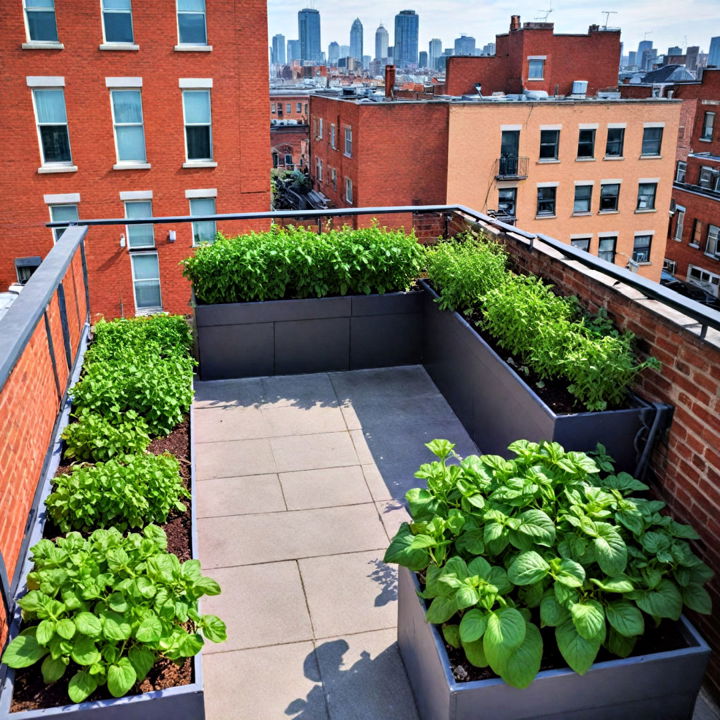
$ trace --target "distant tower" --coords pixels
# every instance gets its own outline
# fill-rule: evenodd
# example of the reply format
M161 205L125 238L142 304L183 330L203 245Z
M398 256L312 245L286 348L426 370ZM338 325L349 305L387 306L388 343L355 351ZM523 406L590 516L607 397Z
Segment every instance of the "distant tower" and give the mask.
M429 55L428 59L430 68L437 70L438 68L438 59L443 53L442 43L441 39L434 38L429 41Z
M414 10L403 10L395 16L395 37L394 52L395 64L400 68L417 65L418 57L419 17Z
M356 59L362 62L363 52L363 26L359 18L356 18L352 24L350 34L350 55Z
M720 36L711 38L710 42L709 53L707 61L707 66L720 67Z
M328 63L333 66L336 66L340 55L340 45L334 41L329 44L328 49Z
M389 34L382 24L377 29L375 35L375 60L381 60L388 57L389 38Z
M320 62L322 54L321 43L320 14L318 10L309 8L305 8L298 12L298 21L301 61Z
M287 40L287 61L290 62L297 61L301 60L301 51L300 40Z
M418 64L420 68L428 68L428 51L419 51L419 59Z
M272 63L277 64L284 65L286 61L286 40L284 34L275 34L272 39Z
M471 56L475 55L476 41L474 37L462 35L454 41L454 55Z

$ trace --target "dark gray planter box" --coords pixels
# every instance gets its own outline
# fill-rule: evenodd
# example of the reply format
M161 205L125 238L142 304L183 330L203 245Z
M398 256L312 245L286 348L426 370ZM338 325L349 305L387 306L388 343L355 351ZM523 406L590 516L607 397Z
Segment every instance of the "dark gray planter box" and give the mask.
M415 593L420 589L415 574L404 568L399 568L398 644L422 720L622 720L690 720L711 650L690 623L682 617L682 630L689 646L683 649L597 663L583 677L568 669L541 671L529 688L519 689L509 686L499 679L458 683L453 677L442 637L436 626L426 623L424 617L425 607Z
M195 323L200 365L199 374L203 380L223 379L278 374L291 374L379 367L420 363L422 348L422 292L403 292L380 295L361 295L325 298L208 305L200 305L195 308Z
M11 720L178 720L205 720L201 653L193 657L193 680L191 684L119 698L10 713L14 681L14 671L9 668L0 690L0 718ZM68 422L71 402L67 402L57 426L53 442L53 454L42 481L44 486L38 518L31 530L31 545L37 543L42 537L46 516L44 502L51 489L50 479L54 476L61 458L62 446L61 434ZM192 508L192 558L198 558L197 522L194 502ZM14 637L20 628L20 610L17 606L10 627L10 637ZM191 493L195 498L195 464L194 445L191 441ZM19 587L24 588L27 575L33 565L29 557L24 561L23 576ZM191 408L190 420L191 438L193 431L193 412ZM40 674L40 663L32 667Z
M634 472L638 459L635 437L641 437L643 445L645 433L655 417L655 408L635 397L636 406L628 409L560 415L551 410L516 371L504 361L459 313L440 310L435 300L438 296L430 286L421 282L426 294L423 301L425 322L423 355L425 368L482 452L508 456L507 446L519 437L536 442L544 440L558 442L567 450L592 451L601 442L616 462L617 470ZM663 411L668 417L672 411L667 405Z

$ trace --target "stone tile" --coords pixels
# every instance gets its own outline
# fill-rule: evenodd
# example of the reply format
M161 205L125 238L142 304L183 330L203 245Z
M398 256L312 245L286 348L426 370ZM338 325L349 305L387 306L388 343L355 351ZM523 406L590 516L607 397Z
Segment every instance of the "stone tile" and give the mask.
M350 402L347 401L341 405L341 410L348 430L361 430L362 426L360 421L354 408Z
M326 693L331 720L418 720L415 704L402 661L397 648L395 629L389 629L330 639L317 643L316 652Z
M377 502L376 505L389 540L394 537L403 522L411 522L411 518L405 505L402 501L396 500L389 500L391 501Z
M337 553L383 549L387 546L387 537L374 505L370 503L362 505L264 514L198 519L200 558L205 568L236 566L293 559Z
M204 410L194 415L194 441L199 444L210 442L265 438L272 434L269 423L259 407L251 406L228 406Z
M311 642L297 643L208 655L203 660L206 720L278 720L282 718L291 718L307 720L328 720L325 696L320 683L320 676L316 656Z
M269 428L269 435L276 436L303 435L345 431L346 427L341 408L317 405L311 407L291 406L279 406L269 405L262 408L262 415L265 423Z
M245 378L228 380L202 381L196 380L194 384L195 394L194 405L195 409L203 409L236 406L250 407L257 406L263 402L263 386L260 378Z
M293 561L238 567L209 569L206 573L220 584L222 591L220 595L203 598L202 612L217 615L226 622L228 630L228 640L222 644L207 643L202 651L206 654L313 639L313 632L305 601L297 563Z
M368 486L373 498L375 501L388 500L392 500L392 495L389 489L376 465L374 463L362 465L363 472Z
M197 517L200 518L266 512L284 511L286 508L280 483L277 474L268 474L237 477L219 478L205 481L197 487L195 496Z
M703 689L700 693L696 702L692 720L720 720L720 709L711 698L707 692Z
M334 388L326 373L305 374L277 376L262 378L265 405L276 407L283 407L292 406L306 408L318 406L339 407Z
M316 638L395 627L397 620L397 572L394 566L385 565L382 560L387 541L380 551L316 557L298 561Z
M351 430L350 433L356 453L361 464L372 464L374 461L373 456L369 447L362 428L357 430Z
M352 465L359 463L348 431L302 436L275 437L270 440L278 471L285 472Z
M289 510L296 510L367 503L372 501L362 470L358 465L347 467L319 469L279 474L286 503Z
M267 438L206 443L197 446L195 460L197 477L199 481L223 477L232 477L276 473L276 466L270 442Z
M348 400L355 406L363 401L377 399L389 401L396 398L405 397L420 398L428 395L437 394L438 390L427 373L421 365L359 370L348 372L334 372L329 374L338 397L341 402Z

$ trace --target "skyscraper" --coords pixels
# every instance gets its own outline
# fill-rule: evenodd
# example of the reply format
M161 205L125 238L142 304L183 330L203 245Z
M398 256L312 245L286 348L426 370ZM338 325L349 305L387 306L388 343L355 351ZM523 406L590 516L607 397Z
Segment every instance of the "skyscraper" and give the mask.
M286 60L286 40L284 34L275 34L272 39L272 62L275 64L285 64Z
M474 37L468 36L464 34L454 40L454 55L471 56L475 55L476 41Z
M712 37L710 42L708 59L707 64L708 67L712 66L716 67L720 67L720 36Z
M306 8L298 11L298 21L301 61L320 62L321 56L321 42L320 15L319 11L315 9Z
M363 56L363 26L359 18L356 18L352 24L350 34L350 52L351 56L361 61Z
M651 70L652 50L652 41L644 40L639 43L636 59L640 69L643 70Z
M441 39L434 38L429 41L429 66L434 69L438 69L438 59L442 54L443 51Z
M403 10L395 16L395 38L394 51L395 63L399 68L416 65L418 62L418 50L419 18L414 10Z
M301 59L301 51L300 40L287 40L287 61L290 62L297 61Z
M427 68L428 66L428 52L426 51L420 51L419 54L419 61L418 63L420 68Z
M380 24L375 33L375 60L381 60L388 57L389 38L389 34L382 24Z
M328 63L333 66L337 65L337 62L340 56L340 45L334 41L329 44L328 49Z

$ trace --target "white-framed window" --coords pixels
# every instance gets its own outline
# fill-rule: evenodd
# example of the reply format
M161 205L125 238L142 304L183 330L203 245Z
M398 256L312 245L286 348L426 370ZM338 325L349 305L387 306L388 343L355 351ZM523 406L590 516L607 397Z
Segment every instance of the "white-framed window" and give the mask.
M39 256L30 256L26 257L18 257L14 259L17 282L23 285L27 283L32 275L42 262L42 258Z
M110 91L117 157L118 163L146 163L146 156L141 94L140 89L119 89Z
M720 227L710 224L708 226L707 239L705 253L715 259L720 259Z
M663 265L662 270L673 275L677 272L677 261L666 258L663 261Z
M720 275L703 269L697 266L689 265L687 275L687 281L702 288L716 297L720 296Z
M154 234L154 227L152 223L144 224L132 224L126 226L127 240L127 245L129 250L155 247ZM132 201L125 201L125 217L131 219L152 217L152 200L134 200Z
M539 58L530 58L528 61L528 80L544 80L544 71L545 59Z
M553 186L549 187L537 187L537 203L536 216L554 216L556 213L556 197L557 187Z
M184 45L207 45L206 12L205 0L177 0L177 15L179 44Z
M337 170L333 167L330 172L331 184L334 191L337 191Z
M715 168L706 166L702 166L699 174L698 185L703 188L717 192L720 192L720 172Z
M584 251L588 253L590 249L591 237L584 237L580 238L571 238L571 245L576 248Z
M138 252L130 255L136 313L141 314L162 311L159 264L157 252Z
M49 207L51 222L67 222L68 224L77 222L79 218L78 208L78 204L51 204ZM67 226L52 228L54 242L56 242L61 238L62 234L67 227Z
M353 202L353 187L352 180L346 176L345 181L345 199L347 203L352 204Z
M575 185L575 191L573 213L578 214L589 213L591 210L592 195L593 187L590 183L585 185Z
M661 149L663 133L663 127L645 127L643 133L641 156L659 156L661 153Z
M302 103L298 102L297 104L296 102L296 112L297 114L301 114L302 112Z
M701 140L708 141L712 141L716 113L712 112L705 112L703 118L702 132L700 138Z
M316 179L320 184L323 180L323 163L322 159L318 157L316 160Z
M578 158L589 159L594 157L595 139L596 129L579 129L578 145L577 156Z
M64 94L64 90L60 88L48 88L32 90L41 152L42 165L72 165L72 160Z
M292 154L288 153L287 152L284 156L284 161L285 167L289 169L293 169L294 165L293 158Z
M271 103L271 114L275 114L276 112L276 103Z
M679 183L683 183L686 181L686 177L687 163L683 161L678 161L677 164L675 181Z
M58 36L54 0L24 0L24 5L28 40L34 42L58 42Z
M540 139L539 158L542 160L557 160L559 156L559 142L560 130L556 129L547 129L541 130Z
M684 223L686 208L678 205L675 209L675 221L674 226L673 239L679 242L683 241L682 240L684 227Z
M349 157L352 157L353 144L352 131L352 127L345 127L344 132L344 154Z
M601 183L600 203L599 212L613 212L618 211L619 196L620 188L620 183Z
M323 138L324 122L322 117L320 117L319 119L318 117L317 128L317 137L316 139L320 140Z
M613 263L615 262L617 240L617 236L601 236L598 241L598 257L608 262Z
M332 149L337 149L336 126L334 123L331 123L330 128L330 145Z
M655 209L655 203L657 187L657 182L647 182L645 183L639 183L638 187L637 210L651 210Z
M216 234L216 223L214 220L192 221L193 241L193 245L198 245L202 243L214 243ZM216 214L216 199L213 197L203 197L189 199L190 207L190 215L197 216L204 216Z
M634 237L632 260L638 263L649 263L651 250L652 238L652 234L636 234Z
M292 110L292 104L290 103L286 103L286 112L287 114L291 114Z
M131 0L101 0L104 38L106 43L125 43L130 44L134 42L132 15Z
M498 188L498 211L512 218L516 217L517 191L517 187L511 187L507 188Z
M213 160L212 139L211 99L209 90L182 90L186 148L186 157L187 161L200 160Z

